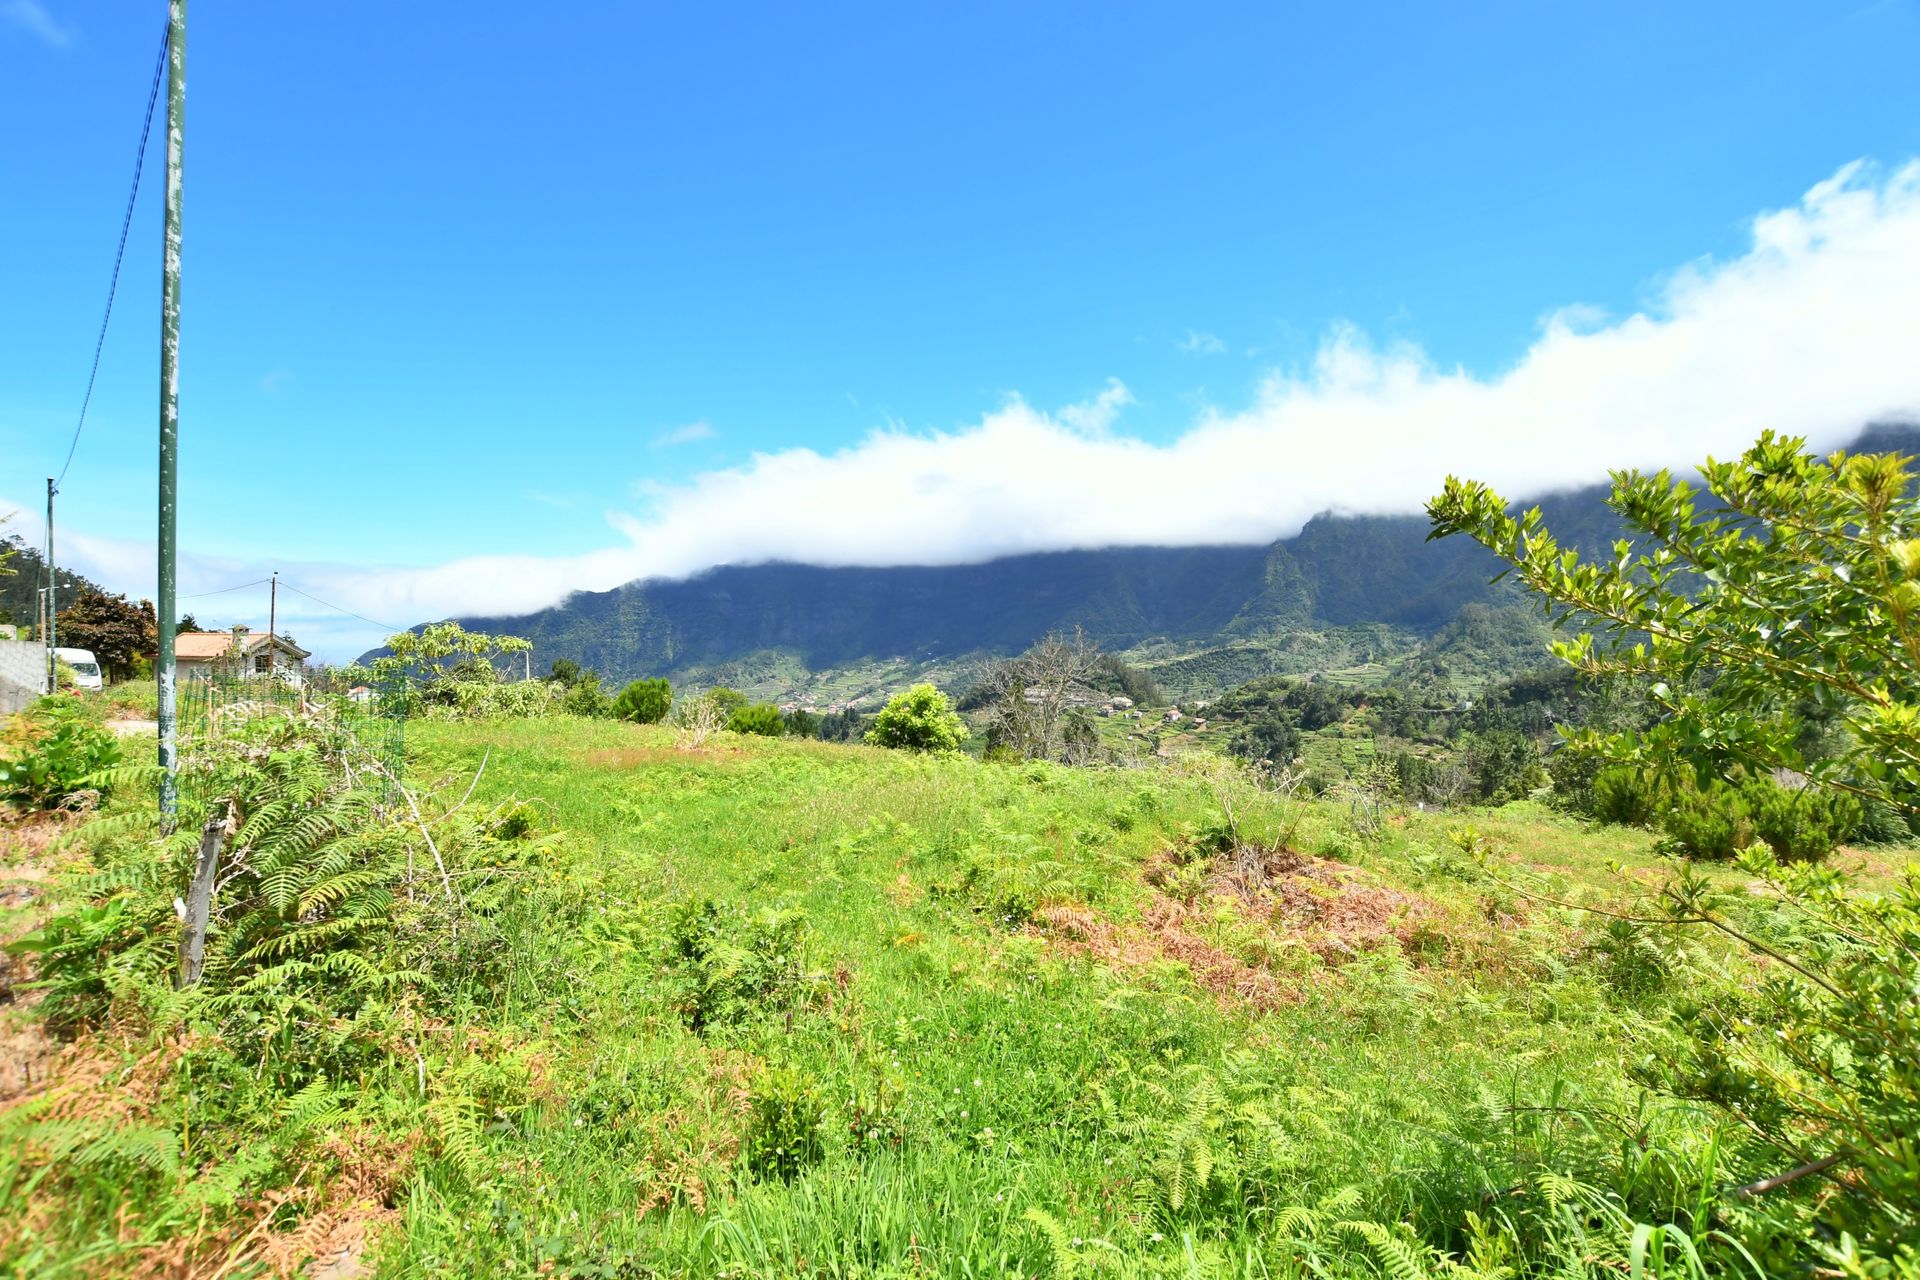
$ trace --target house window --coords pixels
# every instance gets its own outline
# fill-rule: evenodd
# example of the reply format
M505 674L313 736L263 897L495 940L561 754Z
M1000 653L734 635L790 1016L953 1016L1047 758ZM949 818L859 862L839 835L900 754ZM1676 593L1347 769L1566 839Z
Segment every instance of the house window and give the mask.
M271 655L262 655L256 657L254 667L255 671L262 674L269 673L271 669Z

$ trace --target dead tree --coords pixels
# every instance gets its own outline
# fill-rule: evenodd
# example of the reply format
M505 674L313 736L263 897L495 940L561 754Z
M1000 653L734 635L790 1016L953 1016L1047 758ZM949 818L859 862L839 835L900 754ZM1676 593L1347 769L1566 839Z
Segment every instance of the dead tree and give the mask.
M1071 638L1052 632L1020 656L1000 663L989 673L988 742L1023 757L1084 764L1098 753L1098 738L1089 719L1078 709L1092 695L1088 682L1098 674L1099 649L1076 628Z

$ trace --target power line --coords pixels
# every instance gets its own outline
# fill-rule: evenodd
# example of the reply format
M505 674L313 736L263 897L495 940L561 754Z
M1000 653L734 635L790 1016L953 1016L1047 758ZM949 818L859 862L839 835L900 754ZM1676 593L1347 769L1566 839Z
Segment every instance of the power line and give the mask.
M222 594L268 583L271 579L261 579L230 587L199 593L193 593L182 596L181 599L193 599Z
M405 628L371 619L340 606L324 600L288 583L281 583L290 590L322 606L390 632L398 632ZM198 599L269 584L272 579L259 579L253 581L211 591L182 595L180 599Z
M165 67L168 44L167 28L163 27L163 37L151 84L131 186L125 210L104 314L97 341L85 394L67 456L54 486L56 493L73 459L93 392L113 306L132 217L137 198L158 90Z
M407 629L371 619L340 606L330 603L287 583L288 589L316 603L374 626L381 627L392 633Z

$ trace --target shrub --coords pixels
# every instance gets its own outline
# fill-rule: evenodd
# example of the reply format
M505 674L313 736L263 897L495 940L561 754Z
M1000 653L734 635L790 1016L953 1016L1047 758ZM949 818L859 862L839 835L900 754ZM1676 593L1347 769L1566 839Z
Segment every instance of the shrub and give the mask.
M1790 948L1759 948L1728 912L1753 910L1753 891L1721 892L1702 876L1683 876L1663 893L1664 906L1676 921L1709 924L1785 962L1775 976L1729 1006L1726 1000L1701 999L1681 1011L1684 1052L1650 1059L1641 1074L1668 1091L1735 1112L1770 1166L1793 1179L1826 1173L1834 1193L1813 1197L1804 1210L1819 1220L1803 1229L1831 1240L1843 1230L1885 1257L1920 1243L1920 1162L1914 1155L1914 1099L1920 1095L1920 1024L1911 1015L1914 989L1920 982L1920 874L1912 870L1886 893L1857 893L1833 868L1804 863L1787 865L1758 846L1740 855L1740 870L1762 882L1775 901L1773 937L1794 939ZM1907 1275L1899 1269L1846 1269L1847 1276Z
M759 703L744 706L733 712L727 721L726 727L733 732L773 737L779 736L786 730L786 724L778 708L771 704Z
M1593 779L1591 816L1603 822L1625 825L1648 827L1654 825L1659 815L1659 784L1644 772L1634 767L1617 766L1599 771Z
M1660 808L1659 821L1664 837L1662 847L1698 859L1729 860L1752 842L1754 830L1745 801L1735 788L1715 781L1704 788L1686 784L1671 787Z
M688 1027L698 1034L713 1026L740 1022L755 1014L788 1009L798 996L802 981L801 957L806 931L805 915L797 911L763 911L753 916L704 898L679 903L669 919L666 965L674 988L673 1003Z
M666 717L672 705L672 692L669 682L662 678L633 680L613 699L611 712L616 718L634 723L649 724L658 723Z
M1586 954L1593 959L1608 987L1619 996L1629 1000L1643 1000L1661 991L1673 974L1674 962L1649 926L1638 920L1607 919L1585 948Z
M1824 858L1840 843L1851 836L1861 821L1862 811L1859 802L1845 793L1818 790L1809 786L1789 789L1768 778L1751 778L1741 785L1740 794L1750 813L1754 834L1768 845L1779 858L1786 861L1812 861Z
M612 715L614 698L604 688L598 675L592 672L584 672L576 679L569 682L560 682L565 690L560 699L560 710L568 714L600 719Z
M54 695L39 700L0 728L0 797L31 810L57 807L95 784L93 776L119 762L119 751L114 735L94 720L76 699Z
M825 1147L822 1122L827 1102L820 1087L797 1068L775 1066L756 1078L749 1091L749 1111L745 1149L747 1167L755 1177L789 1180L824 1157Z
M1596 791L1601 774L1605 771L1605 761L1596 753L1563 746L1547 756L1545 767L1552 786L1549 802L1556 809L1584 817L1596 817L1598 802Z
M1861 818L1852 838L1862 845L1887 845L1908 843L1913 837L1913 832L1904 815L1892 805L1882 800L1874 799L1863 803Z
M864 739L875 745L919 751L953 750L970 736L967 727L944 693L929 683L922 683L894 696L875 718Z

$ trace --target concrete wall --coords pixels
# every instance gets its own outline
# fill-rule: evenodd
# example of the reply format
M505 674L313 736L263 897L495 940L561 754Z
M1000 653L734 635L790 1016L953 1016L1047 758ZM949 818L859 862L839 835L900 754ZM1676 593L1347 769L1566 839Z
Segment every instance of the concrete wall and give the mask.
M46 674L46 649L37 641L0 640L0 715L15 713L44 693Z

